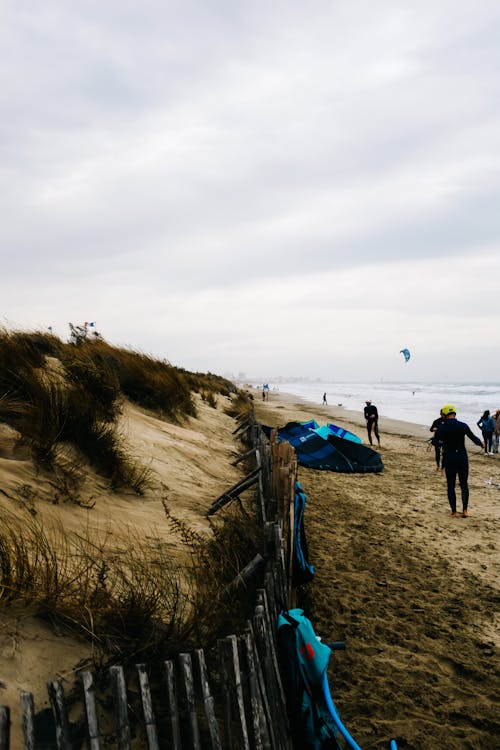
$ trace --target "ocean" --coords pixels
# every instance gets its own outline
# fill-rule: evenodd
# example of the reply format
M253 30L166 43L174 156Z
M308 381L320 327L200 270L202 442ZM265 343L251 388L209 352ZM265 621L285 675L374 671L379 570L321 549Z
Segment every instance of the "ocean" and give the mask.
M420 425L429 426L439 414L440 408L447 403L453 403L457 410L457 419L466 422L476 435L480 436L480 429L475 425L487 408L493 414L500 406L500 383L440 382L392 382L386 381L370 382L282 381L275 383L269 382L270 398L274 389L299 396L321 406L323 395L326 391L328 404L332 406L342 405L346 409L362 412L367 399L377 406L380 422L384 417L402 420ZM255 384L255 388L262 388L262 384Z

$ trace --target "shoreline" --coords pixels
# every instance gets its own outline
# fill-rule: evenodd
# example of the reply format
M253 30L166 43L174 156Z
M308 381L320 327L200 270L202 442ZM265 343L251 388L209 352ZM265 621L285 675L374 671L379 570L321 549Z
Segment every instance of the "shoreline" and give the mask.
M414 391L405 389L401 383L324 383L320 389L317 384L296 384L283 382L278 388L270 388L270 398L281 392L286 393L316 405L322 404L322 387L327 394L328 403L332 409L342 408L348 415L362 413L367 397L377 406L380 420L395 420L429 428L438 415L443 404L452 402L457 406L457 418L466 423L476 432L478 420L487 407L492 413L500 406L500 384L474 384L470 390L467 386L446 387L438 383L429 383L423 388ZM244 387L249 387L253 392L261 393L261 386L246 383Z
M302 396L283 391L270 391L268 399L264 403L261 397L261 391L245 388L246 392L252 396L255 402L269 404L276 402L291 406L295 403L305 410L313 411L322 417L326 421L334 422L340 426L350 428L355 427L358 431L364 433L359 435L365 444L366 430L366 425L362 411L351 410L344 407L317 404ZM385 430L388 434L401 435L409 435L413 437L426 438L431 438L430 427L409 421L382 416L379 419L379 428L381 432Z

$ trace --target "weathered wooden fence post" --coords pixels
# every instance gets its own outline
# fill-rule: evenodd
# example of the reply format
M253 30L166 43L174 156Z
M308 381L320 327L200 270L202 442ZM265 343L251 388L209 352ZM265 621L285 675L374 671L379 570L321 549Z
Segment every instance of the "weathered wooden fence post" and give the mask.
M87 742L89 750L100 750L99 733L96 702L94 677L90 671L85 670L78 673L82 684L87 725Z
M33 694L28 692L22 692L20 696L22 712L22 719L24 743L24 750L35 750L35 732L34 725L35 710Z
M138 673L138 677L141 697L146 734L149 750L159 750L158 736L157 731L148 676L145 664L137 664L136 667Z
M64 701L64 692L61 680L56 680L47 683L48 694L52 709L54 718L56 735L56 742L58 750L72 750L72 747L68 717Z
M201 750L200 737L196 706L192 666L191 655L187 653L181 653L179 656L179 663L181 675L184 687L184 694L189 726L192 750Z
M172 750L181 750L181 734L178 707L177 688L175 676L175 670L173 662L169 660L165 662L165 668L167 692L167 716L171 731L171 736Z
M124 671L121 666L113 666L109 669L112 681L116 719L116 726L118 746L119 750L130 750L131 746L131 735L128 715L127 702L126 685Z
M240 666L239 662L237 638L234 634L218 641L221 677L226 686L224 694L225 739L227 748L239 748L239 750L250 750L244 703Z
M220 736L219 727L215 713L215 702L210 690L210 688L203 649L197 649L195 653L200 681L202 698L204 704L204 708L207 721L211 744L211 750L223 750Z

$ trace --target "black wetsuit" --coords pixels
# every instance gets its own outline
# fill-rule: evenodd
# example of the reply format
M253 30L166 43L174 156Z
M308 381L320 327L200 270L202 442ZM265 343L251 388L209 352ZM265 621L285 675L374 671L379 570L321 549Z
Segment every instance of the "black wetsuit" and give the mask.
M440 468L441 462L442 450L442 446L440 442L437 438L435 433L439 427L444 421L444 417L437 417L433 422L429 430L434 433L431 441L434 446L435 450L435 457L437 468Z
M368 437L370 445L372 445L372 429L380 447L380 439L378 429L378 412L377 407L372 404L364 406L364 416L367 422L367 427Z
M468 458L465 446L465 435L477 445L482 447L482 441L473 434L468 425L453 418L446 418L436 432L436 437L443 445L443 465L446 474L448 499L452 513L456 513L456 496L455 487L457 475L459 480L462 500L462 512L466 511L468 507L469 492L468 483Z

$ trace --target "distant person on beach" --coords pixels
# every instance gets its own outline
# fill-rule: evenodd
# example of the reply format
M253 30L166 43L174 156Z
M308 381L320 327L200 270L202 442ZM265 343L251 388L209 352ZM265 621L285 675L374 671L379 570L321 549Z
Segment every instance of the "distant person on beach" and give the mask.
M441 412L444 418L443 422L436 431L436 437L443 445L443 465L446 475L448 500L450 505L452 517L457 517L455 487L458 474L462 503L462 517L468 517L468 502L469 498L468 477L468 458L465 446L465 435L478 446L484 448L484 443L474 435L467 424L456 419L456 409L451 403L442 407Z
M500 409L497 409L493 417L494 422L495 426L493 440L493 453L498 454L499 450L500 436Z
M493 437L495 429L495 423L493 419L490 415L490 410L485 410L481 418L478 420L477 425L481 430L483 437L485 449L485 454L489 455L493 455L492 442L493 444Z
M372 404L371 400L366 400L364 410L364 415L367 425L367 429L368 437L370 445L373 445L372 436L372 430L377 440L379 448L380 446L380 438L378 428L378 411L376 406Z
M429 430L434 433L431 439L431 443L434 447L435 451L436 471L438 471L443 468L441 458L442 460L442 446L435 434L440 425L444 422L444 418L441 411L440 416L434 420Z
M323 395L323 405L327 405L327 396L326 391Z
M266 399L266 391L264 387L262 390L262 397L265 402Z

